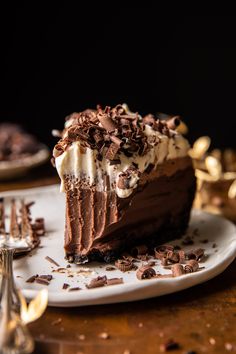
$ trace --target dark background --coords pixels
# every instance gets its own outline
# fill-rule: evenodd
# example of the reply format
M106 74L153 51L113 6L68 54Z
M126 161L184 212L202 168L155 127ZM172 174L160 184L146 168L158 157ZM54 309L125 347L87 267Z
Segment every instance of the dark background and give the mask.
M79 111L97 104L110 105L127 102L132 110L146 113L158 111L182 115L190 129L190 141L199 136L207 134L213 138L213 145L223 147L231 146L236 147L235 133L236 53L236 17L188 16L181 17L161 15L153 6L119 7L105 10L91 5L85 9L58 4L54 8L22 6L15 8L9 8L1 12L1 30L0 35L1 55L0 78L1 93L0 106L0 121L8 120L20 122L30 131L35 133L41 139L51 145L55 142L50 134L52 128L62 128L65 115L75 111Z

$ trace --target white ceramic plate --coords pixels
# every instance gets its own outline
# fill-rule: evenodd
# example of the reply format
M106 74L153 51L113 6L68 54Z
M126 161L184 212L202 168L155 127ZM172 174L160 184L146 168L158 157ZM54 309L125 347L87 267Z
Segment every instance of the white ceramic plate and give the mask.
M47 161L49 157L49 150L46 146L42 144L41 147L38 152L34 154L20 159L21 160L5 161L1 161L0 164L0 180L4 180L21 176L27 173L28 170L35 167L40 165Z
M204 248L207 256L200 265L206 268L194 273L175 278L153 279L139 281L134 270L123 274L120 270L105 271L106 264L91 264L87 266L72 266L65 274L51 271L58 268L45 260L45 256L50 256L62 267L66 267L67 263L64 259L63 244L64 220L64 195L59 192L59 185L47 187L2 193L7 202L13 197L24 197L26 201L36 201L36 205L32 207L33 216L45 217L48 234L41 238L41 247L34 251L31 255L14 261L14 268L17 285L28 299L32 299L43 285L25 282L29 277L35 274L52 274L54 278L48 287L49 295L49 305L54 306L68 307L131 301L153 297L176 292L206 281L216 276L227 268L236 256L236 232L235 225L221 217L198 211L193 211L188 234L193 236L195 228L199 230L199 235L195 236L193 246L181 246L186 250L199 247ZM106 274L108 278L123 277L124 284L110 286L88 290L85 286L92 278ZM74 291L62 290L63 283L67 283L74 287L79 287L84 290ZM169 273L170 270L164 270L158 264L155 269L161 273ZM180 240L172 242L172 244L181 244ZM70 271L74 277L67 277ZM208 243L201 243L208 238ZM212 247L214 243L218 246Z

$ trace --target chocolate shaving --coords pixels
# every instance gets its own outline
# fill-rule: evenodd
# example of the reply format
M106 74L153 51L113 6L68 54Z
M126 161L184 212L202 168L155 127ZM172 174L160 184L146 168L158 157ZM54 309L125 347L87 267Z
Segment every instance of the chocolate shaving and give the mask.
M51 275L39 275L39 278L49 280L47 281L51 281L53 278L53 276Z
M69 288L71 286L67 283L64 283L62 287L63 290L65 290Z
M104 113L103 113L100 111L97 116L101 124L106 131L111 132L115 131L117 129L117 125L108 114ZM106 111L106 108L105 109Z
M127 259L119 259L115 262L115 266L120 270L123 272L125 272L131 270L133 268L133 264L132 261L131 261Z
M50 283L48 280L43 278L37 277L36 279L35 277L35 282L43 285L49 285Z
M190 236L186 236L183 240L182 243L184 245L190 245L194 244L194 242Z
M199 269L199 265L197 261L193 259L192 259L188 261L184 268L186 273L190 273L195 272Z
M28 283L33 283L38 276L38 274L32 276L25 281Z
M116 270L116 268L112 266L108 266L104 269L107 271L111 271Z
M193 250L192 250L186 253L186 259L190 260L193 259L198 261L202 259L204 255L204 249L200 248L197 249Z
M47 256L44 258L51 263L58 267L60 267L60 266L55 260L54 261L51 257Z
M99 276L96 278L92 279L90 283L85 286L89 289L95 288L102 287L106 284L107 280L107 277L105 276Z
M180 264L179 263L177 264L172 265L172 267L171 268L173 277L177 277L182 275L186 273L185 272L184 267Z
M73 291L78 291L82 289L79 287L75 287L73 288L69 288L68 292L69 290L70 292Z
M107 279L106 284L107 286L121 284L123 283L123 278L109 278L111 279Z
M148 265L145 265L141 267L137 270L136 275L139 280L148 279L152 278L156 276L156 272L153 268Z
M166 255L167 260L171 263L178 263L179 261L179 253L178 253L174 251L168 251Z
M111 144L108 149L105 156L108 160L113 160L115 157L119 149L119 146L114 143L111 143Z
M175 248L171 245L160 245L162 246L155 247L154 250L154 254L156 259L160 259L161 260L162 258L167 256L167 252L169 251L173 251L174 249Z

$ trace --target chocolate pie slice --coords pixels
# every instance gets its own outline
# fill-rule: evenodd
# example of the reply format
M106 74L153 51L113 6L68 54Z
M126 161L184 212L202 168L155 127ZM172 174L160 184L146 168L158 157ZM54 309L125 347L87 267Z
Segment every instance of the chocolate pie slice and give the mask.
M67 259L71 262L80 263L92 260L104 260L109 262L125 251L129 251L132 247L143 244L150 246L162 243L181 236L188 226L190 212L195 192L195 178L191 159L188 155L189 145L186 139L175 130L180 122L179 117L173 117L168 120L160 120L150 114L142 118L138 113L131 113L125 105L118 105L113 108L107 107L103 110L99 105L96 110L86 110L80 113L74 113L66 118L65 129L61 134L61 138L54 148L53 155L54 162L61 180L61 191L65 192L66 206L65 239L65 250Z

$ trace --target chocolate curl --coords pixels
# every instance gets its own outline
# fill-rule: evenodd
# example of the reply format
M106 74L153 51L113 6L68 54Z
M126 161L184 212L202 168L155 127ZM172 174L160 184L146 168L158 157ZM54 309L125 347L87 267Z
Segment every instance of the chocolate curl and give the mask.
M188 273L196 272L199 268L199 264L196 260L192 259L193 260L188 261L184 268L185 272Z
M179 256L179 261L180 263L184 263L185 261L185 252L183 250L179 250L178 252Z
M4 200L2 197L0 200L0 234L5 235L5 215Z
M113 285L122 284L123 282L123 278L110 278L112 279L107 279L106 285L108 286Z
M116 143L111 143L111 144L108 149L105 156L108 160L113 160L115 157L119 149L119 145L115 144Z
M156 122L156 121L153 115L151 114L149 114L144 117L143 118L143 123L147 125L153 126Z
M117 137L118 136L112 135L111 134L110 139L120 148L123 144L122 140Z
M160 259L160 260L165 256L166 256L168 251L174 251L174 247L171 245L160 245L162 246L155 247L154 250L155 257L156 259Z
M153 268L148 265L145 265L141 267L137 270L136 275L139 280L148 279L152 278L156 276L156 272Z
M169 129L174 130L180 125L181 121L179 116L175 116L170 119L166 121L166 124Z
M192 259L197 261L201 260L201 259L204 255L204 249L200 248L197 248L199 249L189 251L186 255L186 257L189 261L190 260Z
M125 272L131 270L133 268L133 264L132 261L125 259L127 260L122 259L118 259L115 263L115 266L120 270L123 272Z
M133 248L132 247L131 254L135 257L137 257L139 255L146 255L148 251L148 247L145 245L141 245L137 246Z
M171 263L178 263L179 261L179 254L173 251L168 251L166 256L168 261Z
M11 236L15 238L19 238L20 236L20 230L17 219L16 204L14 198L11 202L11 206L10 223L10 236Z
M85 286L89 289L100 287L102 287L106 284L107 280L107 277L105 276L99 276L96 278L92 279L90 283Z
M185 271L182 265L178 263L178 264L171 265L173 266L171 268L173 277L177 277L182 275L185 274Z
M106 129L107 132L112 132L116 130L117 129L117 125L112 119L106 112L106 108L104 113L100 111L97 116L103 128Z

